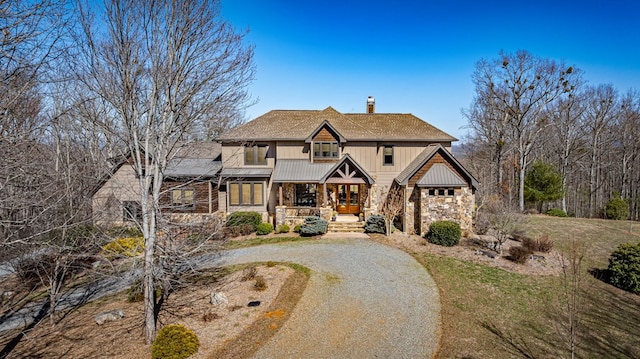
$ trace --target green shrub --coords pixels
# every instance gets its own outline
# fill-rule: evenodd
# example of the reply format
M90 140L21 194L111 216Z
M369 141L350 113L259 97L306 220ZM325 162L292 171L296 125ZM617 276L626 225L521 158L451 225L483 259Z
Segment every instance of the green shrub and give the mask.
M610 283L615 286L622 289L633 293L640 294L640 242L636 244L626 243L619 246L611 255L609 259L608 271L610 276L609 279Z
M461 235L461 229L459 224L455 222L451 221L436 221L430 224L428 233L426 235L427 240L432 243L445 246L453 246L459 243Z
M108 243L102 247L103 252L109 257L123 256L132 257L140 255L144 250L144 237L125 237L123 238L118 238Z
M558 217L567 217L567 216L566 212L561 209L557 208L552 208L545 212L546 215Z
M276 233L288 233L290 231L290 227L286 224L280 224L282 225L278 225L276 229Z
M628 218L628 205L625 200L617 195L606 203L604 213L606 219L621 220Z
M262 217L259 213L255 212L244 212L234 212L230 214L227 218L225 225L227 227L234 227L238 226L251 225L252 229L249 233L254 232L259 224L262 223Z
M195 333L191 330L179 324L175 324L165 326L158 332L157 336L152 345L152 359L182 359L186 358L198 352L199 346L199 341Z
M525 264L531 254L532 254L530 249L526 247L522 246L514 246L509 249L509 259L519 264Z
M376 214L369 216L365 224L364 229L366 233L377 233L386 234L386 229L385 218L381 215Z
M259 235L266 235L271 233L274 229L272 224L270 223L260 223L256 228L256 234Z
M300 233L301 228L301 224L297 224L294 228L293 231L296 233Z
M300 234L303 236L314 236L323 234L327 232L328 228L328 222L325 220L317 216L309 216L304 218L304 222L300 229Z

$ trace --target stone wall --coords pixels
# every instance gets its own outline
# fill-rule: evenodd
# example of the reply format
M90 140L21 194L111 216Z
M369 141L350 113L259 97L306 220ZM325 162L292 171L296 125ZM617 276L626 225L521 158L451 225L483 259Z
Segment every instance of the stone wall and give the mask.
M420 235L423 236L428 232L430 224L435 221L444 220L449 220L459 223L463 233L470 233L472 230L472 217L475 204L474 195L469 187L463 188L456 188L453 196L428 196L428 189L422 189L420 195Z

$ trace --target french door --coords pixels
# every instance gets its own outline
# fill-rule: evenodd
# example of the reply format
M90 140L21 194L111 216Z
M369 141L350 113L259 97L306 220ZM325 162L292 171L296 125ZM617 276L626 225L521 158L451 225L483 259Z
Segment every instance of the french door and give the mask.
M359 196L360 197L360 184L338 184L336 187L337 212L341 214L360 214Z

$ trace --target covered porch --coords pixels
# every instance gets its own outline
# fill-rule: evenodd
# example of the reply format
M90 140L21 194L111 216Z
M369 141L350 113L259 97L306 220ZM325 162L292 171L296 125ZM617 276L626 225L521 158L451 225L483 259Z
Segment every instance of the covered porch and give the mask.
M347 217L364 220L364 214L369 212L371 205L370 195L373 182L372 178L353 161L349 155L345 155L340 161L331 163L315 163L305 160L280 160L276 165L272 181L277 188L278 197L275 215L275 226L282 224L294 226L303 222L306 216L318 216L328 221L339 216L343 219Z

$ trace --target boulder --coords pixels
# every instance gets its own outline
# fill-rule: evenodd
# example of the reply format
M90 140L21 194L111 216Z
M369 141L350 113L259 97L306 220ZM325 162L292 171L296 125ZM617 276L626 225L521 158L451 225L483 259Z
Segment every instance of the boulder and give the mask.
M104 312L97 314L94 318L96 324L101 325L107 322L110 322L118 320L124 317L124 310L122 309L117 309L105 312Z
M228 300L224 292L212 292L210 295L210 303L215 306L224 306L228 305Z

